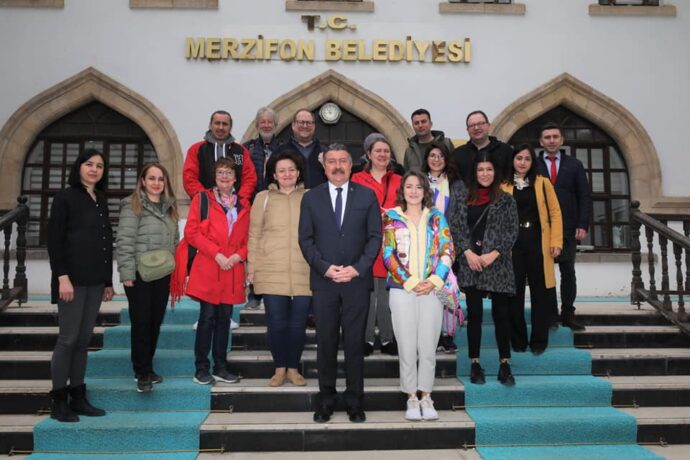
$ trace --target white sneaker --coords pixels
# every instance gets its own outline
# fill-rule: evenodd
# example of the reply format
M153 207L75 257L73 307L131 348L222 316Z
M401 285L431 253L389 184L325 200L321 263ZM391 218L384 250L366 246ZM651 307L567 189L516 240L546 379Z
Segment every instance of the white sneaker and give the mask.
M412 397L407 400L405 419L413 421L417 421L422 420L422 413L420 409L420 403L417 397Z
M424 396L420 402L420 407L423 420L435 420L439 418L438 413L434 407L433 402L429 396Z
M241 326L238 323L231 319L230 324L230 329L232 330L237 329Z

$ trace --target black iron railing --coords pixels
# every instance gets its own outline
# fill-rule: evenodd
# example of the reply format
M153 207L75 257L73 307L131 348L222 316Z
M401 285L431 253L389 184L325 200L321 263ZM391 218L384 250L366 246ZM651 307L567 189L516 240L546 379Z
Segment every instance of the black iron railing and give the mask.
M639 306L641 302L646 302L653 306L668 319L679 326L686 334L690 334L690 325L685 307L685 299L690 293L690 215L650 215L639 211L640 202L632 201L631 206L632 265L631 302ZM647 250L648 287L643 281L641 243L642 228L643 226ZM668 226L670 222L677 222L682 228L682 234ZM657 283L657 259L661 267L661 283ZM675 270L675 276L669 276L669 256ZM672 255L668 256L670 243Z
M26 274L26 231L29 214L29 210L26 197L21 196L17 198L18 204L16 208L4 213L0 219L0 229L4 234L3 271L2 288L0 292L0 311L2 311L16 299L20 304L27 301L28 292L27 291L28 286ZM15 223L17 230L16 242L14 254L16 259L15 274L12 287L10 287L9 277L11 256L11 237Z

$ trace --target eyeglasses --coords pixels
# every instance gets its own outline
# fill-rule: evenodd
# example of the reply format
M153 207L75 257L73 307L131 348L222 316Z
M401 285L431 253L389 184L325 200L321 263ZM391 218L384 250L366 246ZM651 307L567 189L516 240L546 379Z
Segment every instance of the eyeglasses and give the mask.
M234 171L226 170L218 170L217 172L216 170L216 175L222 177L229 177L233 175L234 175Z
M444 159L443 155L439 153L432 153L427 156L431 159L437 160Z
M314 121L302 120L296 120L295 123L300 126L311 126L315 124Z
M467 125L467 128L470 129L480 128L488 124L486 121L481 121L483 122L478 122L473 124Z

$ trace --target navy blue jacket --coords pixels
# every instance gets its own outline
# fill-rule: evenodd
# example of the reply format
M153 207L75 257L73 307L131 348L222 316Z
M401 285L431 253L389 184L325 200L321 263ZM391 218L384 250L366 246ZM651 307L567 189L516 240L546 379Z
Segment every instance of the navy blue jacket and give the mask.
M566 155L565 151L561 150L560 161L555 188L562 214L564 234L566 230L574 230L578 228L589 230L592 208L590 189L585 170L581 162L572 156ZM545 152L539 154L538 167L538 172L546 178L551 177L544 158Z
M382 229L380 208L374 192L369 188L350 181L342 226L338 229L327 183L322 184L304 194L301 204L299 227L299 244L303 255L310 266L310 286L312 290L333 289L335 283L324 275L331 265L353 266L360 276L350 281L367 288L373 286L372 265L378 255L382 240Z

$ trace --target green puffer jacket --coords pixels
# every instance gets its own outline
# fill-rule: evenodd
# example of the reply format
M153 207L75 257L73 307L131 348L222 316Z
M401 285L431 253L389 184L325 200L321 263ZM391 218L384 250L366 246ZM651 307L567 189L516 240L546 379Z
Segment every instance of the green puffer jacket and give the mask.
M172 200L164 200L161 208L150 202L143 193L141 197L143 211L140 217L134 214L131 204L131 196L125 198L121 201L119 221L116 240L116 258L121 282L127 280L135 280L137 267L136 261L139 255L148 251L160 249L169 249L173 255L179 239L179 231L177 222L172 219L168 213L169 208L174 204Z

